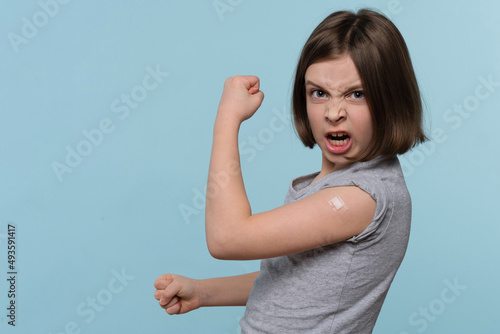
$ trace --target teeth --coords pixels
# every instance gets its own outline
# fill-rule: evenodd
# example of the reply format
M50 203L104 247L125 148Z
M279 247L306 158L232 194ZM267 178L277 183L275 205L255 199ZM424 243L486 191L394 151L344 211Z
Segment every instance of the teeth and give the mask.
M328 135L328 139L331 145L336 146L341 146L346 145L349 139L347 133L343 132L337 132L335 133L329 133ZM345 136L347 138L341 139L339 139Z
M348 140L349 139L339 140L335 140L329 139L329 141L332 145L339 146L347 144Z
M329 135L332 137L340 137L345 135L347 134L343 132L340 132L336 133L330 133Z

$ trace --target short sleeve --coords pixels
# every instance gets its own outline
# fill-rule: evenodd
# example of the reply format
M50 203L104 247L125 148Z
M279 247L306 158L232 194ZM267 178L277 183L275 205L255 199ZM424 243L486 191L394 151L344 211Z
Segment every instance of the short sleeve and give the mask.
M326 184L321 188L326 188L336 186L356 186L370 195L376 202L376 207L373 219L363 232L346 240L347 242L356 243L366 240L371 240L375 239L384 232L386 225L389 221L386 219L390 206L388 192L385 184L381 181L375 178L368 180L352 180L344 184L330 185Z

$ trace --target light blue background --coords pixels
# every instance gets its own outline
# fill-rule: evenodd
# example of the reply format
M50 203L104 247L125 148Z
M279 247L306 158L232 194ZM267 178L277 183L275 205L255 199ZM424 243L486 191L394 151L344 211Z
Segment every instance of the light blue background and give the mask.
M385 302L373 333L499 333L498 307L500 274L498 191L500 184L498 173L499 155L497 130L500 119L500 3L496 1L422 1L400 0L356 1L270 1L220 0L228 10L219 14L212 1L74 1L51 8L53 16L45 15L39 1L0 1L0 173L1 177L0 204L0 332L5 333L61 333L73 323L83 333L236 333L243 308L204 308L182 316L168 316L153 297L153 282L161 273L172 272L198 278L247 273L258 269L258 262L214 261L205 246L202 193L206 183L213 122L225 77L240 74L258 74L266 96L260 111L242 126L240 143L248 149L242 159L245 182L254 213L281 205L291 178L320 169L320 151L303 148L289 123L277 122L277 113L288 113L293 72L303 43L316 25L331 11L372 7L389 14L406 39L426 104L426 125L434 140L404 156L403 163L414 206L412 234L408 251ZM63 174L60 182L52 166L55 161L65 165L68 145L74 150L85 137L82 131L95 129L103 119L109 119L113 128L71 172ZM7 325L7 223L17 225L17 327ZM167 73L127 117L111 105L124 94L139 94L148 68ZM41 25L35 35L16 47L11 43L12 33L23 37L23 18ZM97 299L99 311L90 311L89 298ZM122 283L114 278L122 270L128 278ZM259 151L250 144L251 136L259 139ZM479 78L497 83L488 89ZM458 284L462 288L454 292L446 284ZM452 110L462 104L463 117ZM269 130L276 120L280 130Z

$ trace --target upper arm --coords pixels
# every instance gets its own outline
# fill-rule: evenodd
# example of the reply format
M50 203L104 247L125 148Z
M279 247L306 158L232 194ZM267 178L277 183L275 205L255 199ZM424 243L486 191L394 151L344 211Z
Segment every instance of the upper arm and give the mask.
M346 240L363 232L373 219L376 207L376 202L368 193L355 186L343 186L323 189L303 199L266 212L255 214L239 222L234 222L217 236L211 240L207 240L210 252L214 257L224 259L236 259L243 260L268 258L295 253Z

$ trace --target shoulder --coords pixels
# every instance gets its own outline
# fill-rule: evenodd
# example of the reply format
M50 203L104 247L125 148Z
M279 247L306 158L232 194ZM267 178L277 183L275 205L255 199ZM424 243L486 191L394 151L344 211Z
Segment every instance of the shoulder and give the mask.
M397 157L386 158L382 157L377 158L364 162L357 162L341 170L335 171L316 181L312 182L317 173L310 174L296 178L290 184L285 203L289 203L300 199L326 188L345 186L356 186L371 195L374 199L383 201L391 188L405 192L407 191L402 170Z
M323 182L322 188L337 187L347 185L353 185L371 196L376 203L375 211L371 222L364 231L348 240L354 242L359 242L363 240L370 240L377 239L392 230L389 226L398 226L398 229L409 230L411 215L411 200L400 164L397 157L384 158L385 157L379 157L369 161L355 163L338 175L328 175Z

